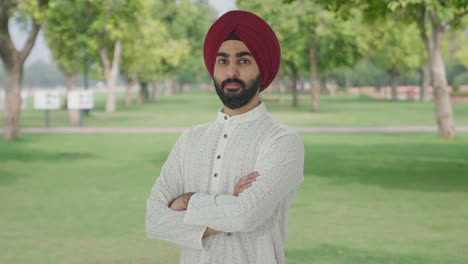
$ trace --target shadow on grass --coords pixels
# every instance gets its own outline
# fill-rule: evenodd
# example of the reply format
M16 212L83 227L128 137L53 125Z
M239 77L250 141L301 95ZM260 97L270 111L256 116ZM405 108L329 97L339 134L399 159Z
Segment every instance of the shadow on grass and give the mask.
M396 264L418 264L422 263L429 264L460 264L463 262L444 259L435 259L428 256L395 254L383 252L367 251L340 246L325 244L309 249L286 249L286 264L296 264L311 263L320 264L324 263L343 264Z
M21 138L15 141L11 142L0 142L0 164L10 162L27 162L50 161L75 161L85 159L90 159L95 158L94 154L83 152L76 152L72 150L64 149L60 151L54 152L49 151L41 149L38 147L32 147L28 145L34 142L28 137L26 138ZM35 140L40 140L40 136L36 136Z
M362 145L356 144L314 143L306 146L305 175L312 175L332 179L331 184L347 184L356 182L362 184L376 185L385 188L434 192L468 192L468 143L446 144L429 143L425 144L412 143L384 144L368 144Z
M23 176L8 170L0 169L0 186L12 185L13 184L21 177L25 177Z
M36 149L20 145L9 144L1 146L3 147L0 150L0 164L12 161L19 162L26 162L49 161L74 161L80 159L88 159L93 158L96 156L90 153L68 151L54 152L49 152Z
M16 166L27 166L28 163L37 162L47 162L45 163L53 162L68 161L73 162L84 159L90 159L95 157L95 155L88 153L67 151L59 152L49 152L29 147L25 144L25 140L21 139L16 142L2 143L0 145L0 186L14 184L19 179L26 176L14 172Z

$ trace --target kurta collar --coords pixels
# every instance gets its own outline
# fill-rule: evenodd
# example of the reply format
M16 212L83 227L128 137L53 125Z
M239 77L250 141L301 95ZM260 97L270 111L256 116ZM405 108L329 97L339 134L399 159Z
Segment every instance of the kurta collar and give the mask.
M231 116L228 115L222 112L222 108L220 108L218 112L217 121L223 123L229 122L240 123L251 121L257 119L267 112L266 106L262 101L258 106L251 110L245 113L239 115Z

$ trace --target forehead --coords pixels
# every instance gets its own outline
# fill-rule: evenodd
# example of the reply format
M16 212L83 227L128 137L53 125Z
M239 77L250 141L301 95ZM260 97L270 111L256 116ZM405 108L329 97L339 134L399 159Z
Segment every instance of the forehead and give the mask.
M233 55L240 52L250 52L250 51L244 43L244 42L236 40L228 40L223 42L218 51L219 52L223 52L229 54L233 54Z

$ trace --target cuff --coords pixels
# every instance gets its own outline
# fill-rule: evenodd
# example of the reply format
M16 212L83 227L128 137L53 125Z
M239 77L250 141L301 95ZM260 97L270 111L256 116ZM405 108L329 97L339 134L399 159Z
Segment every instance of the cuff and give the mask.
M202 193L196 193L192 195L186 210L184 218L184 224L189 225L208 226L203 221L209 216L206 213L206 209L214 206L214 195L210 195Z

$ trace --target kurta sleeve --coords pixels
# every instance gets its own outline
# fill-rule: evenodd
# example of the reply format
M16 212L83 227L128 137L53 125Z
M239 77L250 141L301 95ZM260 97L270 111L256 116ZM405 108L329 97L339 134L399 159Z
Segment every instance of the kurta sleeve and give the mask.
M146 224L146 233L149 238L155 240L165 240L187 247L195 249L204 249L202 239L206 227L184 224L183 220L185 215L185 211L177 211L173 210L168 206L170 202L184 193L184 186L182 180L182 170L183 150L187 136L187 131L179 138L169 155L161 170L160 175L152 188L151 193L147 201Z
M269 219L280 202L287 196L295 193L300 185L303 181L304 153L304 146L298 134L291 131L283 132L271 139L267 145L260 151L258 160L255 166L260 175L251 187L242 192L239 196L227 195L212 195L204 193L195 193L191 198L184 219L184 223L188 225L199 226L207 226L216 230L227 232L251 232L263 224Z

